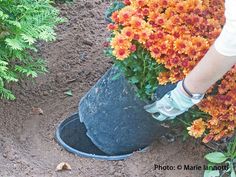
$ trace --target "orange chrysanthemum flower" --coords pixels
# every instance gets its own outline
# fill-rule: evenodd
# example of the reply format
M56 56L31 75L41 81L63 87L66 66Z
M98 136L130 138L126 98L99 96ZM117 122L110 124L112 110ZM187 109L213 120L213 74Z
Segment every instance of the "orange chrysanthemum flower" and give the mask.
M129 24L129 22L131 18L136 12L135 8L134 8L131 6L126 6L122 9L121 9L118 15L119 19L119 22L123 24Z
M113 54L117 57L118 60L123 60L129 56L130 52L129 50L122 48L115 48L117 49L113 50Z
M181 54L184 53L182 54L187 54L188 46L189 41L179 38L180 39L176 39L174 43L174 47L175 51L176 51Z
M135 35L133 28L129 27L124 27L121 32L122 35L128 39L131 40L134 38L134 33Z
M131 44L129 40L127 40L127 38L121 34L119 32L112 40L110 44L112 48L122 47L125 48L129 48Z
M113 22L118 23L119 23L118 11L114 11L116 12L113 12L111 18L113 21Z
M189 130L189 134L194 137L197 138L201 137L205 131L206 127L206 124L202 119L201 117L200 119L194 120L192 124L192 126L187 128Z
M118 25L114 24L110 23L112 24L110 24L107 26L108 30L114 31L118 29Z
M129 0L131 1L131 5L137 8L146 6L148 4L148 0Z
M142 19L138 17L134 16L132 16L130 22L131 27L135 29L143 29L141 28L145 27L145 23L147 23Z

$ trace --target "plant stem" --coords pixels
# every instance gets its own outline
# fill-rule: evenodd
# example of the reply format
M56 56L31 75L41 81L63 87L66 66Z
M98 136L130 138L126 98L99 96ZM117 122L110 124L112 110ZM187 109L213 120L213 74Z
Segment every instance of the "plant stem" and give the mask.
M209 118L209 115L203 112L197 111L193 111L189 110L188 112L192 114L198 115L199 117L208 118Z
M190 126L192 125L188 123L179 118L176 120L178 120L188 126Z
M142 51L143 67L143 80L141 84L141 88L143 89L143 86L145 85L146 77L145 79L146 69L146 60L143 54L144 54L144 48Z

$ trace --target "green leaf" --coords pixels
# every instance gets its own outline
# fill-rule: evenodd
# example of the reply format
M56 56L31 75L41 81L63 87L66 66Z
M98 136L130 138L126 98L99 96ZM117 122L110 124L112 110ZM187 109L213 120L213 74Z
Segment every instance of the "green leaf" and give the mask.
M68 96L73 96L72 90L67 90L69 91L63 93Z
M206 155L205 156L206 159L211 162L216 163L221 163L227 160L227 158L223 153L219 152L214 152L210 153Z
M29 44L30 45L34 44L36 40L31 36L25 34L21 34L23 40Z
M0 98L2 98L10 100L14 100L15 98L15 97L10 90L4 89L5 88L0 88Z
M136 76L132 76L130 79L130 82L133 84L135 84L139 82L139 80Z
M0 87L3 88L4 87L4 83L2 78L0 76Z
M4 66L8 65L8 63L4 61L0 60L0 64L2 65L6 65Z
M112 22L111 18L110 18L113 12L114 12L124 7L125 6L124 3L118 1L114 1L116 2L113 2L112 6L108 8L105 12L105 16L108 21L111 22Z
M8 20L8 23L13 25L19 28L21 28L21 24L17 21L14 21Z
M28 70L26 74L28 76L32 76L30 77L36 78L38 76L37 72L30 70Z
M7 67L5 66L0 66L0 72L3 72L7 70Z
M141 68L138 64L137 66L133 68L134 73L135 72L139 72L142 71L142 66Z
M7 38L5 41L7 44L8 45L11 47L13 48L11 49L18 50L23 50L21 43L18 41L20 40Z
M148 90L149 90L153 87L149 84L148 84L144 87Z
M120 72L116 74L112 77L111 81L112 80L113 81L118 79L121 75L123 73Z
M220 175L220 174L219 170L205 170L204 173L204 177L219 177Z
M3 20L7 19L9 16L8 15L3 13L3 11L0 11L0 18Z
M40 32L39 37L41 39L47 41L45 42L54 41L56 38L56 33L52 30L54 29L44 27L47 29L44 29L44 30ZM42 28L43 30L43 27Z

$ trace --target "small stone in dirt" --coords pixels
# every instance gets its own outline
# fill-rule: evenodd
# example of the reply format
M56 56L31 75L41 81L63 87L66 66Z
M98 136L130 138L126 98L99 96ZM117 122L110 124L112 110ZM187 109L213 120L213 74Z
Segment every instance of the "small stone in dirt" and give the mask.
M43 94L43 96L48 96L49 95L48 91L44 91Z
M36 115L43 115L44 113L42 109L40 108L33 107L32 109L32 113Z
M58 164L55 171L62 171L67 170L71 170L71 167L68 163L62 162L59 164Z
M5 154L2 155L4 156L2 157L7 158L7 155Z
M89 46L93 46L93 42L92 42L88 40L83 39L85 40L81 41L84 42L82 43Z

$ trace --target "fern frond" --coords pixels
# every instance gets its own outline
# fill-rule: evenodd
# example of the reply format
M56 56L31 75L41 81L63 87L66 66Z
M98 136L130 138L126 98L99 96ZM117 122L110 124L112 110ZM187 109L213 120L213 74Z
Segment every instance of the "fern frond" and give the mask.
M13 39L7 38L5 41L8 46L15 50L23 50L23 46L21 42L17 39Z
M0 86L0 97L1 99L14 100L15 98L15 97L11 91L2 87L2 89Z
M36 41L36 39L29 35L22 33L24 34L21 34L23 40L29 44L30 45L34 44Z
M40 59L34 59L31 55L37 52L36 42L40 40L46 41L52 41L56 39L56 34L54 30L57 24L61 23L66 20L59 17L59 10L52 6L52 1L48 0L0 0L0 98L11 99L15 98L11 91L6 88L6 83L13 82L17 82L19 79L27 77L35 78L40 74L46 72L45 61Z

